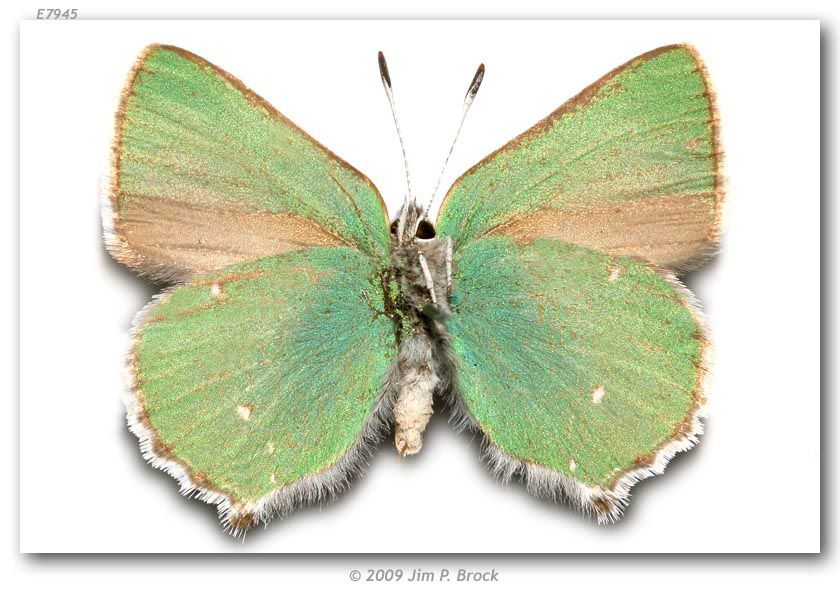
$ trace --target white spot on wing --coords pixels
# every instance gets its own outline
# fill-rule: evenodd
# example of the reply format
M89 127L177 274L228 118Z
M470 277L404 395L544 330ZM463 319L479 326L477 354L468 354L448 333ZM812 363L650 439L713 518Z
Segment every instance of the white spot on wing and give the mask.
M266 452L270 455L274 454L275 450L275 447L273 443L269 442L266 447Z
M620 275L622 271L622 267L615 265L611 265L608 278L608 282L615 282Z
M251 420L252 412L252 407L248 405L238 405L236 409L238 415L242 420L247 421Z
M599 385L593 389L591 397L591 402L594 404L600 404L603 400L605 396L605 389L603 385Z
M222 288L217 281L211 285L211 286L210 290L213 297L218 297L222 292Z
M574 459L570 459L569 464L569 468L571 472L575 472L577 468L577 464L575 460Z

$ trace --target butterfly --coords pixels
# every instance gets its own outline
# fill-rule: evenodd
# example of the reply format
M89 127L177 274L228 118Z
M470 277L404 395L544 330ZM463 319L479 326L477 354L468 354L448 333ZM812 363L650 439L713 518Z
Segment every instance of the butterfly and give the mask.
M105 245L116 260L167 288L135 317L126 364L126 417L147 461L178 479L182 492L216 505L225 530L236 535L308 503L331 499L361 473L380 440L391 431L400 456L417 453L437 397L456 427L479 433L488 468L504 482L518 476L534 495L568 503L605 524L620 518L635 482L661 472L674 454L692 447L701 435L709 346L700 307L674 273L697 267L718 248L723 197L716 109L706 70L693 47L675 44L650 51L615 69L461 175L446 193L435 224L428 219L428 204L407 193L399 214L391 220L380 193L368 178L327 149L227 72L181 48L152 44L136 60L120 99L103 220ZM482 64L466 93L465 110L472 103L485 72ZM379 70L393 110L393 86L382 54Z

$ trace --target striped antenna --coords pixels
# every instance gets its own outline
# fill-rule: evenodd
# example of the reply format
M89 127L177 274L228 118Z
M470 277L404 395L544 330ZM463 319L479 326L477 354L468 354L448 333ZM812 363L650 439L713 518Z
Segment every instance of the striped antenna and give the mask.
M403 205L399 215L398 232L398 239L402 240L407 216L412 197L410 174L406 150L397 114L391 80L387 64L383 52L379 50L378 57L379 69L384 89L388 98L404 161L405 174L407 190Z
M434 190L422 214L422 217L416 222L418 223L426 218L437 194L449 161L469 110L483 80L485 72L485 67L483 63L478 67L465 95L463 109L460 121L454 138L444 161Z

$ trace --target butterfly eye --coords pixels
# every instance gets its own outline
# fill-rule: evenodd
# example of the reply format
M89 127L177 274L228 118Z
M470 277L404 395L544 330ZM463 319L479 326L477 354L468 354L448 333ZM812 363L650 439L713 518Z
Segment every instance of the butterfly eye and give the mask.
M430 222L426 220L422 220L418 225L415 236L417 239L426 240L432 239L435 237L436 233L434 226Z

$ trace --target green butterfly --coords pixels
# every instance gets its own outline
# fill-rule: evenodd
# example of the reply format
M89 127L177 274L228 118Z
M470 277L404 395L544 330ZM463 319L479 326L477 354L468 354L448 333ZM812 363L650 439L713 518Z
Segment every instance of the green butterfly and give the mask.
M671 456L696 444L701 428L708 346L702 317L692 296L673 273L696 266L717 249L722 195L716 111L703 64L689 45L665 46L642 55L611 72L462 175L447 192L435 226L426 219L427 206L408 196L392 224L380 194L365 176L325 148L228 73L183 49L155 44L145 49L132 69L118 111L104 226L107 248L118 261L169 287L136 316L127 363L127 418L146 458L178 479L183 492L217 505L224 527L235 535L304 504L331 498L361 472L376 445L392 427L400 455L417 453L436 396L448 405L455 426L481 432L489 469L504 481L518 474L535 495L567 501L604 523L620 517L634 482L662 472ZM482 65L469 89L464 106L470 105L483 75ZM394 107L390 76L380 55L381 76Z

